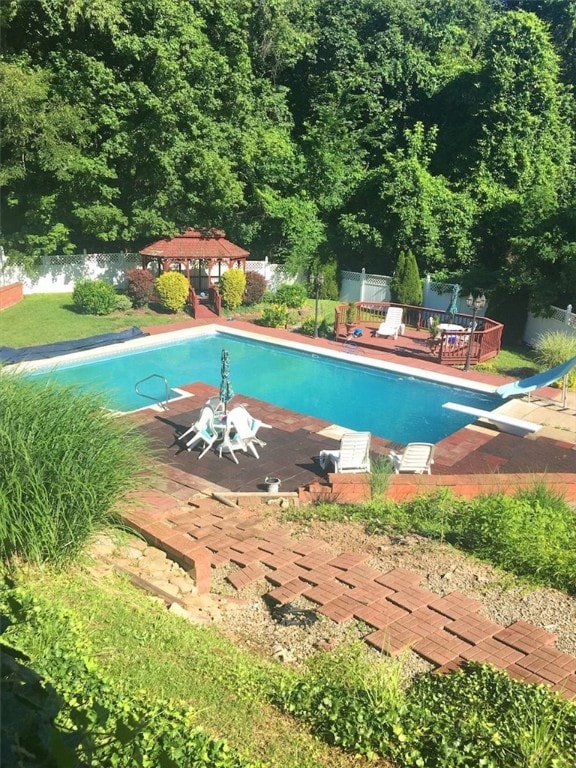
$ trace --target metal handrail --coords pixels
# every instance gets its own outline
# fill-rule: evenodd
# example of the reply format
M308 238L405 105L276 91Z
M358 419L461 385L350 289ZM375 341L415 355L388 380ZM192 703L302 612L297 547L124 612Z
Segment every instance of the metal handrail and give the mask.
M167 403L169 399L168 395L170 389L166 378L159 374L152 374L135 383L135 392L140 396L153 401L165 410L168 410ZM160 378L164 383L165 394L164 401L159 400L159 399L143 393L139 391L138 386L153 378Z

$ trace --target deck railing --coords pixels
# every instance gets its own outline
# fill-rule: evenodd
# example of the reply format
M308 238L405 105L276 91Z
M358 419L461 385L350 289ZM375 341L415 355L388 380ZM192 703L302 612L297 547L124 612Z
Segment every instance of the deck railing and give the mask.
M472 365L491 359L500 353L503 325L486 317L476 317L476 327L472 331L473 315L464 313L456 313L452 316L447 313L430 308L387 302L354 302L354 322L362 327L370 324L377 326L383 321L390 306L402 307L405 326L418 330L429 330L431 318L436 317L440 323L450 323L462 326L464 331L440 331L435 340L430 333L429 345L431 357L441 363L449 365L464 365L470 348L470 361ZM335 333L337 339L344 340L349 337L349 325L347 318L349 305L343 304L335 308ZM374 338L374 346L379 346L377 338Z

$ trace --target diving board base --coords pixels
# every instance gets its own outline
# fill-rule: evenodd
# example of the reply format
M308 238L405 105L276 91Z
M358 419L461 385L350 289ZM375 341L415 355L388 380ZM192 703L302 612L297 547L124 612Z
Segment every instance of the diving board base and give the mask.
M504 432L520 436L536 432L541 429L542 425L524 420L494 411L489 411L482 409L451 402L443 403L443 407L471 415L489 422L500 428Z

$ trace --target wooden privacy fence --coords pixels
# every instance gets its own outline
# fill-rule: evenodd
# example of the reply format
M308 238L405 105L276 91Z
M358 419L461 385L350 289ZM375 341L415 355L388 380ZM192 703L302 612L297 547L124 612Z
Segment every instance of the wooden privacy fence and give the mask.
M418 306L404 305L391 302L354 302L354 323L368 330L367 326L376 327L383 321L389 307L403 307L403 321L409 334L411 328L418 332L423 330L430 331L431 318L436 317L440 323L450 323L464 327L459 331L440 330L434 340L430 334L428 345L431 358L435 359L440 363L450 365L464 365L470 350L470 364L478 364L497 356L501 347L503 325L486 317L476 317L476 327L472 329L473 315L466 313L457 312L452 316L436 309ZM347 317L348 305L344 304L335 308L335 333L337 339L346 340L349 336ZM385 348L386 339L373 337L370 345Z

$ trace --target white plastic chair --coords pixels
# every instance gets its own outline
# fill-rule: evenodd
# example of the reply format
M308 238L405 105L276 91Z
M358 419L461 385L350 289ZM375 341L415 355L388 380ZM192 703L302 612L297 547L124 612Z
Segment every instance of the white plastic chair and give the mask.
M319 457L320 465L324 471L333 463L335 473L369 473L371 469L370 456L369 451L370 447L371 435L369 432L353 432L343 434L341 440L339 450L322 450Z
M399 307L388 307L385 319L384 320L375 331L375 336L391 336L395 339L404 332L404 326L402 322L403 314L403 308Z
M390 452L389 456L392 461L395 474L404 473L431 474L431 465L435 462L433 461L435 447L433 444L425 443L409 443L406 447L403 453Z
M222 457L222 452L229 452L236 464L239 463L234 451L240 450L244 452L250 451L258 460L260 458L255 445L264 446L267 444L256 436L258 431L261 427L271 428L271 425L266 424L250 415L248 411L242 406L237 406L228 413L226 419L226 427L223 439L219 447L219 456Z
M198 419L179 439L181 440L193 433L192 437L184 445L189 452L198 442L202 442L206 445L197 458L199 459L203 457L217 440L219 436L219 432L215 429L214 422L215 417L213 409L206 404L202 409Z

